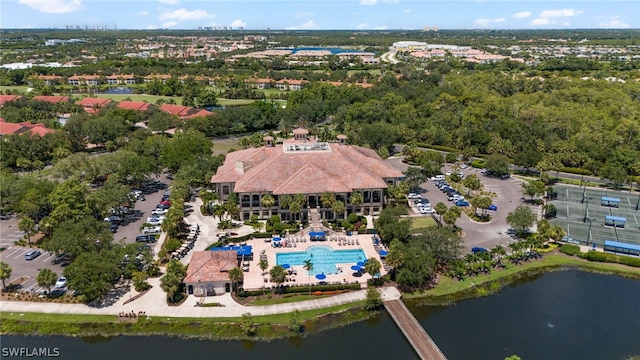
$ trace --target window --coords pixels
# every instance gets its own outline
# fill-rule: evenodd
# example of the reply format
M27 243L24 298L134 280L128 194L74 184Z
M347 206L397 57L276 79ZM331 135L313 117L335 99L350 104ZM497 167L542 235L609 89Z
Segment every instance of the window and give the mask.
M223 185L222 188L222 194L225 195L229 195L230 191L230 189L228 185Z

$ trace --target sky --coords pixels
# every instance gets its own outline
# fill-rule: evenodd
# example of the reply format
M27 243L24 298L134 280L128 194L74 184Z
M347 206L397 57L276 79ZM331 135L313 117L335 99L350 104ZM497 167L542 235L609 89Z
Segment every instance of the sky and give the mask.
M248 30L373 30L398 29L413 30L436 26L440 29L557 29L580 28L640 28L640 0L634 0L447 0L170 0L3 0L0 4L0 28L64 28L68 25L93 28L124 29L194 29L207 26L241 28Z

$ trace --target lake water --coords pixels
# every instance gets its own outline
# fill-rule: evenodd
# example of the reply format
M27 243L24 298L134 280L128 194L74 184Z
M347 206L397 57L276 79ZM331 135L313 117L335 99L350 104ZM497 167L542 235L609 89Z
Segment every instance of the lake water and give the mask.
M640 355L640 281L572 270L550 273L512 285L495 296L463 301L447 307L425 307L409 304L411 310L449 359L501 359L514 353L527 360L538 359L623 359L633 355ZM8 348L33 347L57 348L62 359L126 360L183 358L188 359L306 359L417 359L416 355L388 315L384 312L374 319L333 330L313 334L303 338L280 340L267 343L234 341L207 341L160 337L117 337L109 339L91 338L2 336L3 355Z

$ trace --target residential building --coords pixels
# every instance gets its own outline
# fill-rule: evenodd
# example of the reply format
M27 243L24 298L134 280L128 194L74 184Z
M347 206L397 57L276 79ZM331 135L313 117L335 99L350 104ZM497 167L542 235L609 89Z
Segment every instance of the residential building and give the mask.
M283 79L275 82L275 87L280 90L292 90L294 91L298 90L302 90L304 86L309 81L303 80L287 79Z
M390 185L397 185L403 174L381 159L373 150L346 144L346 136L340 135L337 142L320 142L309 136L307 129L295 129L293 139L285 139L282 144L275 145L273 137L264 137L265 145L259 148L251 148L228 153L225 161L211 180L222 200L226 201L231 193L235 193L238 198L240 219L247 220L254 214L261 218L279 215L284 219L309 219L309 211L316 211L324 218L342 217L353 212L368 215L378 215L384 205L384 191ZM333 214L330 208L323 207L319 199L323 193L335 193L335 198L345 204L345 214ZM305 199L300 213L292 214L289 209L278 206L285 195L294 196L301 193ZM362 197L364 203L355 205L350 204L351 194L358 192ZM265 207L261 200L264 195L271 195L275 201L272 206Z
M188 294L192 294L196 296L209 296L219 294L223 294L231 291L231 283L228 272L239 265L236 250L228 250L214 251L209 250L205 251L197 251L193 253L187 271L184 281Z
M44 85L49 86L61 84L64 82L64 78L62 76L54 75L35 75L34 78L40 80L44 82Z
M76 103L76 104L82 106L84 110L88 113L92 114L99 113L100 109L108 105L113 102L111 99L99 98L94 98L86 97Z
M9 102L16 101L23 99L24 99L24 97L20 95L0 95L0 107Z
M121 109L127 109L137 111L145 111L149 109L152 105L152 104L147 102L135 101L123 100L123 101L118 102L117 107Z
M192 107L172 104L164 104L160 106L160 110L176 116L181 119L187 119L195 117L205 116L213 114L212 112L205 110L200 110Z
M34 95L33 100L39 101L43 101L53 103L58 103L71 102L70 98L66 96L49 96L41 95L39 96L35 96Z
M171 78L172 76L168 74L152 74L144 77L144 81L145 83L149 83L154 81L157 80L164 84L165 84L167 80Z
M73 75L67 79L67 83L70 85L75 86L87 85L88 86L96 86L100 84L101 80L99 75Z
M137 83L136 75L132 74L112 74L114 75L107 76L106 79L107 84L112 85L132 85Z
M41 123L33 124L29 122L11 123L5 122L4 118L0 118L0 136L13 135L17 135L21 134L28 133L42 137L48 134L55 132L55 130L47 128L44 124Z

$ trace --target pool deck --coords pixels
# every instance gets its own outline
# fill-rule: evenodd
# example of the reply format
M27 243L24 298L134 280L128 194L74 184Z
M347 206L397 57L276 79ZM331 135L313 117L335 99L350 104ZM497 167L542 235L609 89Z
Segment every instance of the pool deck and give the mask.
M271 241L268 242L263 239L254 239L247 242L247 245L253 245L253 260L249 261L249 271L244 273L244 279L243 284L245 289L259 289L265 287L271 287L275 285L269 281L268 271L277 264L276 259L276 253L302 252L307 250L310 246L327 246L335 250L361 249L364 253L367 259L374 258L381 260L379 255L374 247L371 233L369 234L347 236L345 235L338 235L353 242L353 245L341 245L336 241L310 241L308 236L305 237L307 241L295 243L296 247L282 247L274 248ZM346 264L336 264L338 268L342 268L342 272L337 274L326 274L326 279L322 281L330 284L337 283L351 283L356 282L360 283L362 287L366 287L367 281L372 277L366 273L360 277L353 276L354 271L350 269L355 263L348 263ZM300 285L317 284L321 281L316 279L313 275L309 276L307 271L303 269L302 265L291 266L290 270L294 271L298 275L288 275L287 280L283 285ZM259 267L260 256L264 250L269 265L266 271L267 273L263 275ZM381 274L385 275L386 273L381 265ZM359 244L356 244L356 239Z

